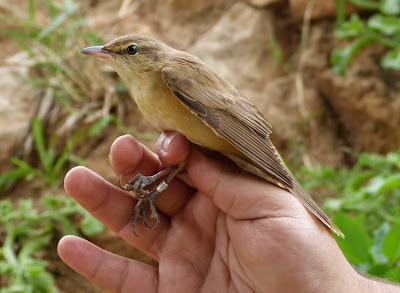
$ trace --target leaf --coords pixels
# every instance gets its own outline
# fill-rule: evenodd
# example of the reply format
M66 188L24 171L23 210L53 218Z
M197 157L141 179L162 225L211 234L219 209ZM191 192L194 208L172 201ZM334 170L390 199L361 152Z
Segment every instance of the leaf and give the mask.
M46 149L45 142L43 127L42 121L37 117L34 117L32 123L32 133L35 144L36 150L37 151L42 165L47 174L51 168L52 161L51 160L52 158L48 156L48 153Z
M386 159L389 163L394 165L395 166L400 169L400 153L392 152L387 154Z
M380 4L378 1L370 0L350 0L351 3L355 5L360 7L361 8L371 10L379 10L380 8Z
M113 115L107 114L103 116L94 123L91 126L89 130L89 135L93 137L94 136L96 136L101 133L100 132L112 122L114 121L114 119Z
M26 162L17 158L11 158L11 162L18 167L18 169L24 170L26 172L25 179L30 180L31 180L36 177L38 177L42 175L41 171L33 167Z
M381 66L386 69L399 70L400 70L400 46L395 49L388 52L387 52L381 60Z
M336 6L337 24L340 25L341 25L344 21L346 17L345 0L336 0Z
M32 22L34 22L36 14L36 9L35 0L28 0L28 10L29 20Z
M400 282L400 267L398 267L400 266L396 267L390 270L388 270L384 276L389 279L397 282Z
M46 262L42 261L40 262L34 262L31 264L26 266L24 270L28 282L32 284L33 288L33 292L49 292L47 293L55 292L54 287L55 289L54 283L55 281L53 276L45 270Z
M342 213L340 213L334 216L334 222L342 231L346 236L345 240L338 237L336 238L339 245L348 260L352 263L360 267L361 266L370 263L371 257L369 251L372 244L372 240L368 235L364 227L362 216L354 219Z
M54 166L52 170L52 180L55 181L59 178L63 167L64 167L68 160L69 154L69 148L67 147L66 146L60 156L56 159Z
M83 233L87 236L94 236L99 234L103 232L104 231L104 227L102 223L100 222L86 211L84 211L84 219L80 222L80 226L82 230Z
M378 194L384 192L388 190L396 189L400 188L400 174L396 174L385 177L381 176L380 176L373 178L370 182L366 189L369 193Z
M331 211L339 211L342 209L343 203L343 199L339 198L328 198L324 203L324 209Z
M367 270L368 275L369 274L370 274L381 277L384 277L387 272L392 268L392 266L388 264L377 264L372 266Z
M29 172L29 171L19 168L15 169L13 169L0 174L0 190L2 190L7 187L7 185L16 180L25 177Z
M342 49L336 48L332 51L330 61L334 71L343 76L347 70L348 65L353 57L358 52L363 48L375 41L375 37L371 37L367 36L369 37L364 37L356 40L351 43Z
M48 26L47 26L39 33L38 38L38 39L42 39L44 38L58 28L67 18L69 16L75 12L77 10L78 6L71 0L65 0L62 13L55 17Z
M356 14L352 14L349 20L344 22L339 25L335 31L335 36L338 38L348 38L357 36L361 34L364 30L365 29L365 25L362 19Z
M381 187L385 180L386 179L382 176L378 176L373 178L369 181L369 183L365 188L366 191L371 194L375 194L379 193L379 191Z
M382 253L386 256L388 260L393 262L397 261L400 257L400 224L397 224L390 229L383 240L382 247Z
M370 17L367 24L369 28L370 28L386 35L387 35L391 36L399 33L400 31L400 18L398 17L390 16L386 16L378 14Z
M389 15L396 15L400 14L400 0L383 0L381 3L381 7L380 9L382 13Z
M58 9L57 8L55 4L57 3L53 0L42 0L44 6L47 12L51 18L54 18L57 14Z
M73 223L70 221L65 217L61 217L56 220L62 224L62 228L63 234L74 235L79 235L79 233Z
M0 222L1 224L4 217L12 212L13 212L13 206L11 202L12 201L6 200L1 200L0 203L0 216L1 214L0 220Z
M381 248L383 241L383 240L387 234L390 228L389 224L385 222L385 223L381 224L379 228L376 230L374 234L373 245L371 248L371 254L376 264L385 264L389 261L388 260L384 254L382 253Z

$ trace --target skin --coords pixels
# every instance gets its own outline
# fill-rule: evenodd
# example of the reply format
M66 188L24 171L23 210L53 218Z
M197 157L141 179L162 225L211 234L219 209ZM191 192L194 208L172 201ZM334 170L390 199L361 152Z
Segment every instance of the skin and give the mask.
M175 131L162 134L157 144L158 157L130 136L118 137L111 147L110 160L114 171L126 182L138 172L150 174L161 169L163 165L175 165L187 160L188 164L186 173L173 181L170 186L157 200L157 207L163 213L160 226L155 230L147 229L141 223L137 227L138 236L132 234L130 219L136 200L120 189L107 182L94 172L84 167L76 167L67 174L65 180L65 190L85 208L128 243L154 258L160 263L158 268L110 253L83 239L73 236L66 236L60 240L57 251L65 263L91 282L112 292L363 292L400 292L399 287L367 279L356 272L345 259L333 238L325 227L311 215L306 210L291 194L267 182L229 168L216 159L209 158Z

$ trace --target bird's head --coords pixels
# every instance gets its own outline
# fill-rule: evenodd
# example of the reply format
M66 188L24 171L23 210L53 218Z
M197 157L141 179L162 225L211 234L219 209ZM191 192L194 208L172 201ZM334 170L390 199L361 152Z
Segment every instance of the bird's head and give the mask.
M152 72L160 70L168 57L169 53L173 49L151 37L137 34L133 34L117 38L101 46L94 46L85 48L81 50L81 53L101 58L108 63L125 79L130 79L134 76L148 72Z

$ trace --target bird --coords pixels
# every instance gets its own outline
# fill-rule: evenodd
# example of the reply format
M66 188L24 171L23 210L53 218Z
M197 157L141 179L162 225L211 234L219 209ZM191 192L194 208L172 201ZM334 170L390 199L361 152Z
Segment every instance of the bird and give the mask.
M83 48L81 53L99 58L109 64L119 75L127 86L139 109L150 124L161 131L168 130L180 132L191 142L203 148L220 153L231 160L242 169L274 184L290 192L318 219L327 227L340 237L344 235L298 182L283 161L270 139L272 127L253 103L231 84L221 77L199 58L187 52L175 49L152 37L140 34L129 34L115 39L103 45ZM134 191L138 200L133 212L132 223L134 227L141 220L147 227L156 228L160 220L155 204L156 197L167 188L169 182L185 168L185 165L168 167L156 174L149 176L138 174L122 187L128 191ZM147 188L162 179L164 179L152 189ZM149 225L150 219L155 219L155 225Z

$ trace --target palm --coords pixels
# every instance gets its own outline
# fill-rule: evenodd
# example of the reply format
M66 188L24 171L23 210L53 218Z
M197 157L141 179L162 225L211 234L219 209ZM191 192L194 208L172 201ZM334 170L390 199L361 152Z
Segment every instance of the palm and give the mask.
M192 151L188 161L187 173L182 180L174 180L157 201L157 207L163 214L160 227L155 230L149 229L140 224L137 228L138 237L133 234L130 219L135 201L124 192L109 184L89 170L81 167L71 171L65 178L66 190L86 208L128 242L159 261L158 270L150 266L126 259L101 250L88 242L72 237L60 242L59 252L64 261L90 280L112 291L131 292L282 292L319 290L320 283L314 281L317 275L319 280L327 278L334 270L327 259L334 257L344 261L332 237L319 225L312 218L292 195L263 181L226 171L219 163L209 160L197 151ZM123 136L114 143L111 152L111 161L114 169L125 182L138 172L153 173L160 168L160 161L149 151L145 149L130 137ZM189 144L180 136L176 136L172 150L167 153L160 152L161 159L168 164L176 164L186 159L189 152ZM86 264L83 258L90 259ZM320 257L326 251L326 257ZM75 245L79 245L78 253Z
M284 217L273 218L274 231L267 233L260 233L269 229L271 219L265 218L242 220L237 220L221 211L206 197L200 193L196 193L184 209L171 220L171 227L160 257L160 284L166 292L210 292L214 290L218 292L262 292L262 288L267 284L269 288L277 287L290 275L291 280L290 287L297 288L296 279L301 283L304 279L303 262L307 257L290 254L303 246L312 246L307 243L305 234L295 230L301 226L301 221ZM281 266L285 271L279 271Z

